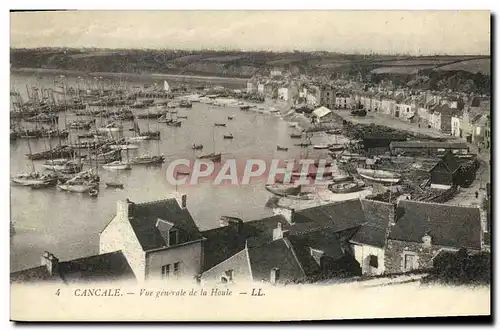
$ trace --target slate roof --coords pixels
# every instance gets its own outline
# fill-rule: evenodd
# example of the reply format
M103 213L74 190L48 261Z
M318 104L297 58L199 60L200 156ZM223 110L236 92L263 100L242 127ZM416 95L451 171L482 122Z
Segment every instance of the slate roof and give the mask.
M182 209L175 198L137 204L133 202L129 215L129 221L144 251L165 247L166 243L156 226L156 222L160 219L173 223L179 231L179 243L198 240L203 238L192 217L187 209Z
M366 221L351 239L352 242L368 245L381 248L385 246L389 225L393 215L394 207L392 204L373 200L361 200L362 205L365 215Z
M290 234L297 234L327 228L332 232L336 232L359 226L366 222L360 199L337 202L295 211L294 220L294 224L290 229Z
M481 249L481 231L480 212L478 208L440 204L427 203L408 200L401 200L398 204L395 214L395 224L392 228L389 235L389 239L411 242L422 242L422 238L426 233L431 236L433 244L456 248L460 248L464 247L477 249Z
M450 142L428 141L393 141L390 145L391 148L432 148L441 149L439 148L446 149L463 149L468 148L467 144L463 142Z
M453 174L460 168L460 166L459 162L458 162L450 151L447 151L443 156L439 162L433 167L429 170L431 172L435 170L439 171L441 172L446 171Z
M292 281L305 276L305 274L300 264L297 259L291 243L287 238L282 238L284 239L275 240L259 246L248 247L248 256L254 282L255 281L269 281L272 268L279 268L279 279Z
M273 230L277 227L278 223L282 223L282 229L285 230L289 227L288 223L282 215L273 216L247 222L241 222L239 233L237 224L231 224L227 226L216 228L202 232L202 235L207 239L204 243L204 261L203 270L206 271L242 250L245 246L245 241L249 239L258 237L268 241L272 239Z
M134 274L125 257L121 251L117 251L109 253L85 257L69 261L59 262L57 271L51 276L45 266L40 266L12 273L10 276L11 282L18 283L56 282L75 283L126 280L135 278Z

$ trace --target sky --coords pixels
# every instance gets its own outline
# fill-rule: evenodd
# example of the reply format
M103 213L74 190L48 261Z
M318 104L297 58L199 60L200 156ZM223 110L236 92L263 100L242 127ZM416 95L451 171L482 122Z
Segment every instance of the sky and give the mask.
M221 49L287 51L295 50L310 51L327 51L343 53L368 53L426 55L438 54L461 55L465 54L490 55L490 12L484 11L322 11L91 11L11 13L11 48L52 47L142 48L165 49Z

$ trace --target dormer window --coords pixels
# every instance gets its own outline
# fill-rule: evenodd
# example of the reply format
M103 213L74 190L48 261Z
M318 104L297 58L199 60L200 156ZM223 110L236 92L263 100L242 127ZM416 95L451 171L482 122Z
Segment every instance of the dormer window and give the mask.
M178 243L178 230L174 229L172 229L169 231L168 242L169 246L177 245Z

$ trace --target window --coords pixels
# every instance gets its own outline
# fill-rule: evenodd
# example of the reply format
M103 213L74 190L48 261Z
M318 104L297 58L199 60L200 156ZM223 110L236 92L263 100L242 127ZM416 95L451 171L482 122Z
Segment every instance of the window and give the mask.
M374 255L370 255L369 258L369 265L374 268L378 268L378 257Z
M174 266L173 272L174 276L178 276L180 272L180 262L176 262L175 261Z
M221 277L221 283L228 283L233 281L233 269L231 269L224 272Z
M172 230L170 231L169 232L169 246L176 245L178 244L178 231L176 230Z
M418 267L417 259L418 259L417 255L413 254L414 253L404 254L404 271L408 271L417 269Z
M170 264L168 264L161 267L161 273L162 279L167 279L169 277L170 271Z

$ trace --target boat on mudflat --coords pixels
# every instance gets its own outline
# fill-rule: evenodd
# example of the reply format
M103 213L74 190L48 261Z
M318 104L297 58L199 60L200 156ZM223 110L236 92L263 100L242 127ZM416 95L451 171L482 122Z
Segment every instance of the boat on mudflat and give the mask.
M208 159L214 162L221 162L221 153L213 153L209 154L198 156L199 159Z
M277 145L277 150L280 151L288 151L288 148L286 147L284 147Z
M397 173L392 172L383 170L375 170L371 169L357 168L357 172L362 178L376 182L380 183L391 184L395 184L401 182L401 175Z
M290 133L290 137L295 139L302 138L302 134L300 133L292 133L291 135Z
M269 184L265 186L266 190L276 195L283 196L293 195L297 195L300 194L301 190L301 185L299 184Z
M224 134L223 137L225 139L233 139L234 138L232 134Z
M69 183L61 184L57 185L58 188L62 190L71 192L80 193L85 193L90 191L94 189L97 185L96 183L88 182L82 182L84 183L80 183L70 184Z
M330 148L329 147L329 145L323 145L319 144L317 145L313 145L313 149L321 150L326 149Z
M48 174L41 174L37 172L30 173L23 173L12 176L11 181L17 185L26 186L33 186L40 185L51 184L55 185L57 183L57 179L54 175Z
M110 132L108 133L115 132L122 132L123 130L123 126L114 122L109 124L104 127L98 128L98 131L101 132Z
M340 183L350 181L354 180L353 179L353 177L349 175L340 175L336 176L333 176L330 180L334 183Z
M115 161L103 165L102 167L107 170L130 170L131 168L130 163L121 161Z
M165 159L163 155L158 155L160 156L154 155L145 154L140 156L136 157L130 159L130 164L137 165L143 165L160 164L164 163Z
M362 183L354 182L346 182L342 183L330 184L328 187L331 192L340 194L357 192L363 189L364 185Z
M327 147L330 152L334 152L343 151L345 147L343 146L345 145L337 144L331 144L327 146Z
M193 151L194 150L201 150L203 149L203 145L201 144L198 145L194 144L192 146Z
M107 182L105 183L106 187L115 188L121 188L121 190L124 186L124 184L123 183L113 182Z
M215 123L214 125L218 127L226 127L226 123Z

